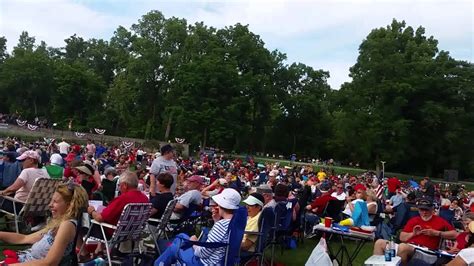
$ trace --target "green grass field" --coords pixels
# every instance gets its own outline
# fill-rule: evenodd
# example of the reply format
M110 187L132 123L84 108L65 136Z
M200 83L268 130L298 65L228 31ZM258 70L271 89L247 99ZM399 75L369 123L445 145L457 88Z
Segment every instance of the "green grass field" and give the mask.
M280 248L276 248L275 253L275 262L290 266L297 265L304 265L308 259L313 249L315 248L319 241L319 239L305 239L303 243L299 243L297 248L292 250L284 250L282 254ZM352 265L363 265L366 259L372 255L373 246L373 242L368 242L361 250ZM345 240L345 246L349 249L350 254L355 248L355 241ZM329 243L327 243L331 246L332 250L337 250L339 242L335 239ZM270 257L270 252L266 252L266 258L269 259Z

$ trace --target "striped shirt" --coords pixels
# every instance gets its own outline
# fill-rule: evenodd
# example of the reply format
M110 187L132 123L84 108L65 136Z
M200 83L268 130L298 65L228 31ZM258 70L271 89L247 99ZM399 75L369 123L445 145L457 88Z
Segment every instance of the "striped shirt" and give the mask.
M225 255L226 247L221 247L213 249L201 247L195 247L194 253L197 257L201 258L201 262L205 265L221 265L223 259ZM228 243L228 230L230 219L222 219L217 221L212 228L209 233L208 238L206 242L211 242Z

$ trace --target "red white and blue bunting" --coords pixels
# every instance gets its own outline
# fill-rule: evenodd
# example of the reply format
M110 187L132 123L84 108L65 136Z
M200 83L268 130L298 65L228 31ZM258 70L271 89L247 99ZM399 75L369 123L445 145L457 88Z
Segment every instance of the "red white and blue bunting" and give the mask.
M16 119L16 121L18 125L18 126L22 127L26 125L27 121L27 120L22 121L18 119Z
M94 128L95 132L100 135L101 135L105 134L106 130L104 129L102 129Z
M29 124L27 124L27 128L32 131L34 131L38 129L38 126L33 125Z
M85 133L75 132L75 136L79 138L83 138L86 134Z
M184 143L185 139L183 138L175 138L175 141L180 144Z
M125 149L127 149L133 146L134 144L134 142L132 141L122 141L122 144Z

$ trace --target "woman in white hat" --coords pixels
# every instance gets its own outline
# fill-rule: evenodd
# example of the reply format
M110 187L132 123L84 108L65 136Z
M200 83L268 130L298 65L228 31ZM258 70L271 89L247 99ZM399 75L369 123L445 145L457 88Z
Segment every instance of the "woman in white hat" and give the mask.
M181 241L180 238L188 239L196 242L199 239L194 235L190 237L185 234L180 234L155 262L154 266L165 265L170 265L175 264L178 256L182 259L185 264L189 266L194 265L220 265L225 255L225 247L215 248L211 249L198 246L184 250L180 248ZM208 235L207 242L215 242L226 243L228 240L228 226L233 216L234 210L238 209L241 199L240 194L235 190L230 188L226 188L219 194L212 197L213 201L218 205L212 208L212 217L215 223Z

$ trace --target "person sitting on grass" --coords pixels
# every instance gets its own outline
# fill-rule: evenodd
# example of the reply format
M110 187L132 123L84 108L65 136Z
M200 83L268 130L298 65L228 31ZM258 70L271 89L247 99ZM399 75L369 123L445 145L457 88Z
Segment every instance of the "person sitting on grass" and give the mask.
M22 263L18 265L59 265L63 258L76 252L72 252L75 247L74 239L76 234L77 220L81 213L87 208L88 202L88 197L84 188L71 182L64 184L59 185L52 197L52 200L49 206L52 214L52 218L44 229L29 235L7 232L0 232L0 241L17 245L34 245L30 248L21 252L17 252L9 250L4 250L5 259L4 263L9 264Z

